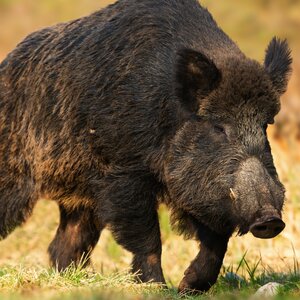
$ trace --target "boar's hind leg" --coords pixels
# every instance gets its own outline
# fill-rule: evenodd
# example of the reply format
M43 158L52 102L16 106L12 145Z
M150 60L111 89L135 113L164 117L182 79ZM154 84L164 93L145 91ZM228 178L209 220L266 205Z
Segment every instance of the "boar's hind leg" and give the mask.
M179 286L179 292L199 291L201 292L206 291L216 282L223 260L227 247L229 236L222 236L218 234L213 232L203 225L199 226L198 237L201 242L200 251L196 257L191 263L187 270L185 271L185 275L181 282Z
M137 274L138 279L143 282L150 282L165 283L161 266L161 246L160 231L157 210L157 201L156 196L158 188L155 180L152 176L145 174L123 174L106 179L108 182L104 191L105 195L102 196L110 201L99 210L112 232L114 237L118 243L133 254L132 268L132 272Z
M29 179L21 177L15 176L11 176L11 174L6 174L0 173L0 240L3 239L10 233L18 226L25 222L31 214L34 206L37 202L37 198L36 194L34 190L34 186L33 182Z
M103 226L95 221L94 212L91 208L79 207L72 210L68 210L61 205L59 206L60 212L60 223L55 236L48 249L52 265L61 271L68 267L73 263L76 266L80 265L85 266L89 263L91 251L93 250L97 243Z

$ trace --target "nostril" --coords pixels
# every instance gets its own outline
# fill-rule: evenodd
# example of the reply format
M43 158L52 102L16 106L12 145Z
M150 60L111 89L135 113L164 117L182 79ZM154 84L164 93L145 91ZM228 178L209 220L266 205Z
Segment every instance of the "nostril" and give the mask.
M260 231L266 231L267 230L267 226L263 225L259 225L255 227L255 230Z
M271 238L276 236L277 235L284 229L285 225L283 221L280 218L274 217L270 218L265 219L267 220L257 222L250 227L250 230L255 237L262 238Z

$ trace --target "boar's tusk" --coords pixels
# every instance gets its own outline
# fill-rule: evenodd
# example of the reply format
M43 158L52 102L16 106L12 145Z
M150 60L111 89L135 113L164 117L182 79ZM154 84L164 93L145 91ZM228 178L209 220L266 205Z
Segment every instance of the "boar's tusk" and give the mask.
M235 201L236 200L236 196L232 188L230 188L230 197L232 201Z

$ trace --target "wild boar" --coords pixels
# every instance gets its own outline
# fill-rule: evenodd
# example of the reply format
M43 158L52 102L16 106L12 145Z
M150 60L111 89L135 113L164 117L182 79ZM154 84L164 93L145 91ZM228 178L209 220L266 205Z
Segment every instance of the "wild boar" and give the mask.
M291 55L286 41L273 38L267 48L264 65L246 57L237 46L218 26L208 11L195 0L122 0L89 16L38 31L30 35L11 52L0 66L0 235L3 239L16 227L27 219L39 198L56 200L60 210L60 222L56 235L49 248L51 262L61 270L73 263L78 264L83 255L87 257L95 246L103 228L108 226L117 242L133 254L132 270L139 273L140 280L165 283L161 265L161 242L157 208L161 202L166 203L172 212L172 223L184 235L198 239L201 244L199 253L187 270L178 290L207 291L217 279L230 236L237 230L241 235L251 231L257 238L272 238L281 232L286 224L280 219L284 200L284 188L279 180L274 166L266 131L281 107L279 98L286 89L291 66Z

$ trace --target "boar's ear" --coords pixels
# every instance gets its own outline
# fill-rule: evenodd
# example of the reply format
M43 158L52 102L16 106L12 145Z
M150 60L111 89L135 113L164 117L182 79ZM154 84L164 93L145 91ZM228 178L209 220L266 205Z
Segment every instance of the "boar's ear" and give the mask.
M287 40L281 40L274 37L269 44L266 50L266 54L264 64L267 71L268 72L273 83L274 88L281 94L284 93L287 87L289 76L291 72L291 63L292 65L291 51L288 46Z
M176 73L176 85L177 93L181 100L184 107L190 111L195 112L198 110L199 103L198 103L197 99L202 98L210 94L219 84L221 80L221 74L215 65L212 60L211 60L201 53L193 50L188 49L184 49L178 52L177 64Z

